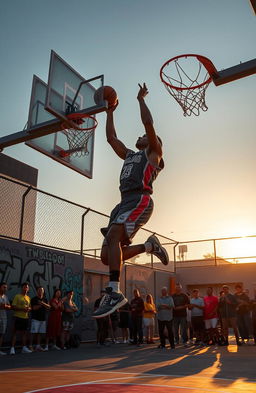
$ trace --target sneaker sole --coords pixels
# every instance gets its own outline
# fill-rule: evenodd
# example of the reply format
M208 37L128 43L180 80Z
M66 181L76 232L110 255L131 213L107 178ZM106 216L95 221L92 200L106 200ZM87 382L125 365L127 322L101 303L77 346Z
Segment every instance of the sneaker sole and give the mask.
M162 261L159 256L158 254L153 251L152 254L156 256L156 257L160 259L160 260L164 265L168 265L169 261L169 256L167 252L163 246L162 246L157 237L152 235L153 236L150 236L147 240L148 242L152 241L153 245L155 243L157 243L158 246L162 251L165 255L167 260L166 262Z
M93 318L102 318L111 314L119 308L120 308L128 302L128 301L125 297L121 302L116 304L112 309L107 312L103 313L105 314L97 315L93 315Z

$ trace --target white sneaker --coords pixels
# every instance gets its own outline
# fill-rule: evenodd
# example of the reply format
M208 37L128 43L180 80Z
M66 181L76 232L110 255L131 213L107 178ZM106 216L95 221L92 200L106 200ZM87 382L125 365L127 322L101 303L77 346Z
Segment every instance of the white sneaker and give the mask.
M22 348L22 353L32 353L32 351L28 348L25 346Z
M0 350L0 355L6 355L6 353L1 351Z
M60 350L62 349L57 346L55 345L54 344L52 348L56 350Z
M40 345L38 346L36 346L35 350L39 352L43 352L44 350Z
M13 347L11 347L10 351L10 355L15 355L15 348Z
M47 344L43 350L45 351L48 351L49 349Z
M128 341L127 340L123 340L123 342L125 345Z

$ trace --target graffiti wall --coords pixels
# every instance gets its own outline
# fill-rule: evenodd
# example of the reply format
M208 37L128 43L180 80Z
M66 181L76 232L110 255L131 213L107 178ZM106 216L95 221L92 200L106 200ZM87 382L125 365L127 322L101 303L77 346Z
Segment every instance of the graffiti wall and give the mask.
M78 310L76 314L74 332L80 333L80 328L83 309L83 257L79 255L62 252L33 245L25 244L3 239L0 239L0 281L5 281L8 285L8 290L7 295L10 301L13 299L16 294L20 292L22 283L28 281L30 285L29 295L31 298L36 295L36 286L42 286L45 290L45 294L48 300L50 300L56 288L61 288L63 296L68 289L73 289L74 293L74 301L78 308Z

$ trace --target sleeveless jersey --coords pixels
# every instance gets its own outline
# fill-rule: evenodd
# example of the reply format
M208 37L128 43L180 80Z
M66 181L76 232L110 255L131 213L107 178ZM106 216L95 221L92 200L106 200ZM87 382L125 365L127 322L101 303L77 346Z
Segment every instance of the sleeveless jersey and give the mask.
M153 191L152 186L153 181L155 180L158 174L164 166L163 160L161 159L159 167L153 166L149 161L145 150L141 150L136 152L129 150L127 154L121 171L120 178L120 186L119 188L122 195L127 193L152 194Z

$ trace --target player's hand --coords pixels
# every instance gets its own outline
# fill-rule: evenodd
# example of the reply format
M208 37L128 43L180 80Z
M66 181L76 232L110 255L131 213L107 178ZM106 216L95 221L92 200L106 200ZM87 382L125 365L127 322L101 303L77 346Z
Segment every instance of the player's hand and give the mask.
M109 107L108 108L106 111L108 113L113 113L114 111L117 107L119 103L118 99L116 103L116 104L113 105Z
M145 83L144 82L142 87L141 84L138 84L140 88L139 93L138 91L137 99L139 100L145 97L148 93L148 89Z

